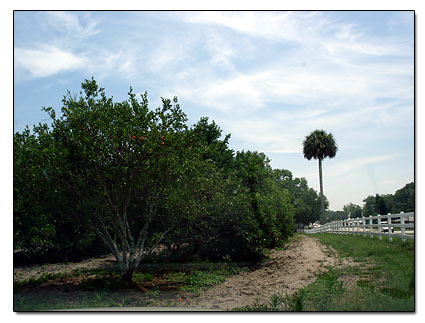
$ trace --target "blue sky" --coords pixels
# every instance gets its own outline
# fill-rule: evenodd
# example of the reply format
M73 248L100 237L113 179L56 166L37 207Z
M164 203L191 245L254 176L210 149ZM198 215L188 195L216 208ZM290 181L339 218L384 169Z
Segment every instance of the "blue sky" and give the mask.
M199 12L22 12L14 12L14 132L49 118L40 108L48 105L60 110L62 97L66 92L79 93L81 82L93 76L106 90L107 95L118 101L125 100L130 84L136 93L147 91L152 109L160 105L160 98L177 96L192 125L205 115L217 123L225 134L231 133L230 147L235 150L253 150L264 152L271 160L272 167L290 169L296 177L306 177L310 186L318 190L318 168L316 160L308 161L302 157L302 140L314 129L323 129L333 134L339 147L337 156L324 162L324 191L330 202L330 209L337 210L350 202L362 205L362 200L369 195L392 193L414 179L414 12L337 12L325 11L223 12L217 11Z

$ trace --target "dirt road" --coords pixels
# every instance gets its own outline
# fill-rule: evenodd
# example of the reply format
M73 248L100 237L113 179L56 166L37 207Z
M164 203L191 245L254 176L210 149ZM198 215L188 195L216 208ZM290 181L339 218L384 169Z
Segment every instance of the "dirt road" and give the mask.
M227 278L225 282L207 291L198 297L189 298L185 300L183 306L200 308L205 308L226 310L247 305L252 305L258 300L259 303L269 303L272 295L277 294L282 296L291 295L299 289L304 287L314 281L319 273L324 271L328 265L335 265L338 261L335 251L331 250L325 246L321 245L318 240L307 236L299 236L293 240L285 250L276 250L269 256L267 261L262 264L261 268L254 271L246 272Z

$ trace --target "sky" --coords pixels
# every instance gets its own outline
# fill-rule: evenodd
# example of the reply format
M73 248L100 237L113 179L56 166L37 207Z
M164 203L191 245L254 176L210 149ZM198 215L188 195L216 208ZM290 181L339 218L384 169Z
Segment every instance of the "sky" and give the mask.
M303 158L302 143L306 136L316 129L322 129L334 135L338 148L337 157L323 161L324 192L330 203L330 210L340 210L348 203L363 205L362 200L372 194L391 194L414 180L414 120L414 11L190 11L80 11L14 11L14 132L21 132L24 128L49 120L41 108L51 106L60 112L62 96L68 91L78 95L82 81L93 77L115 101L125 101L130 85L137 94L147 91L151 109L159 106L161 97L172 98L176 95L192 126L204 115L217 123L225 135L231 133L230 148L236 151L248 150L263 152L270 158L272 167L290 170L295 177L305 177L310 187L319 190L318 161Z

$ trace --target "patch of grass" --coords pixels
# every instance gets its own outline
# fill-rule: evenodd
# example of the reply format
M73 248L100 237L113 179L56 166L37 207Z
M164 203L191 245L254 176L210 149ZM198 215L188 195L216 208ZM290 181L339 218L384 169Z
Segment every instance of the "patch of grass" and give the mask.
M291 311L334 311L338 309L333 308L333 300L337 299L343 295L345 291L345 289L342 282L338 280L340 274L336 271L332 270L326 272L319 276L315 282L300 290L293 298Z
M132 276L132 280L135 282L152 281L154 277L154 275L153 274L148 272L146 273L138 272L134 272Z
M186 272L178 271L176 272L170 272L166 273L164 278L169 282L184 282L184 281L186 277Z
M53 280L61 278L66 277L67 273L46 273L37 278L30 278L26 280L22 281L18 281L14 282L14 286L15 288L19 288L28 285L39 285L50 280Z
M358 275L359 279L356 288L346 289L342 294L334 293L330 297L330 302L324 307L320 302L310 301L304 303L304 310L366 311L414 311L414 290L415 286L414 265L414 245L413 241L402 242L401 239L394 238L392 242L385 239L381 240L374 238L360 236L327 234L312 235L318 238L322 243L332 246L342 257L352 257L358 261L358 267L351 273L349 267L335 272L340 276L344 274ZM307 301L311 284L305 288L298 296L303 297L307 296ZM319 278L314 284L319 284L323 278ZM320 289L318 285L312 287Z
M285 311L291 311L294 307L293 303L293 299L287 296L284 297L278 294L272 295L268 304L261 304L258 300L251 306L238 307L231 310L234 311L239 311L258 312L262 312Z
M198 293L212 286L222 283L228 276L232 275L231 271L227 269L217 269L219 270L205 271L195 271L187 275L185 275L184 282L183 290Z
M122 275L119 273L110 273L108 274L98 274L95 278L86 280L79 284L79 287L89 291L113 291L129 287L127 283L122 279Z
M117 297L109 292L103 291L98 291L94 292L87 292L79 297L63 297L65 296L51 298L36 294L31 296L15 295L14 300L14 311L20 312L21 311L47 311L56 310L77 309L88 308L109 307L138 306L145 306L143 302L136 303L131 297Z

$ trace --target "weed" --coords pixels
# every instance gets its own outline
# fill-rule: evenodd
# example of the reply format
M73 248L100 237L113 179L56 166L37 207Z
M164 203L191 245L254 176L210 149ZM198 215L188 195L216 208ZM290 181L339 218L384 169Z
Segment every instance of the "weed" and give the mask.
M22 281L18 281L14 282L14 286L18 288L21 287L28 285L38 285L47 281L62 278L66 276L68 274L64 273L44 273L43 275L38 278L29 278L28 280Z
M207 272L201 271L195 271L190 274L185 276L183 290L198 293L202 290L212 286L223 282L227 276L231 275L230 271L225 269L218 269L220 270L208 271Z
M112 291L120 289L127 288L129 284L122 279L122 275L118 273L113 274L103 275L96 275L96 278L85 281L78 286L89 291Z
M284 297L278 294L272 295L268 304L261 304L257 298L255 303L251 306L238 307L231 310L233 311L251 311L258 312L281 311L289 311L293 309L293 301L290 297L286 296Z
M156 300L160 299L159 298L159 295L160 291L158 287L156 286L154 287L147 292L148 295L152 298Z
M184 272L168 272L165 276L164 278L169 282L183 282L186 276L186 273Z
M152 281L154 277L154 275L150 273L134 272L132 276L132 280L135 282Z

